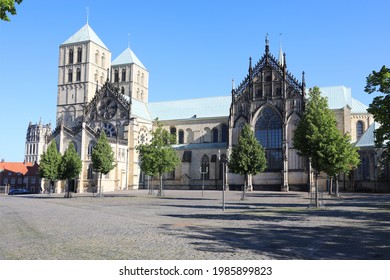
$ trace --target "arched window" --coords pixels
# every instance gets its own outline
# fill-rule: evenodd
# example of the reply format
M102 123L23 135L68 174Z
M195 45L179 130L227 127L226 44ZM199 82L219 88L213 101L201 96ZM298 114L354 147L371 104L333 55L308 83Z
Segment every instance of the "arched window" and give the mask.
M101 64L104 69L105 66L105 55L106 54L102 53L101 60Z
M203 155L201 162L201 171L204 175L204 179L209 179L209 171L210 173L209 164L209 157L207 155Z
M192 130L188 128L187 130L186 128L187 143L192 143L194 141L194 137L193 132Z
M177 138L176 133L177 131L175 127L171 127L170 130L170 134L173 135L174 135L175 139L175 144L176 142L176 136Z
M183 130L179 130L179 144L184 144L184 131Z
M95 64L98 64L99 60L99 51L97 50L95 54Z
M144 86L144 73L142 73L141 78L141 85Z
M118 69L115 69L114 74L114 82L119 82L119 73Z
M218 130L217 128L213 128L212 131L212 141L213 143L217 143L219 139L218 138L219 135Z
M362 155L361 156L361 164L359 169L360 169L361 180L366 181L370 180L370 161L368 156Z
M74 52L73 54L73 49L69 49L69 58L68 62L69 64L73 64L73 60L74 54L73 56Z
M210 128L206 127L205 129L204 127L203 136L203 143L210 143L211 141L211 132Z
M82 49L80 46L77 50L77 62L80 63L81 63L82 59Z
M96 144L96 142L92 140L89 142L88 149L88 156L91 156L92 154L93 149Z
M72 69L69 69L68 72L68 82L72 82L73 74Z
M363 134L364 132L364 125L362 121L358 121L356 124L356 139L359 140Z
M225 124L223 124L222 127L221 138L221 142L227 142L228 136L228 126Z
M77 68L76 77L76 81L80 81L81 79L81 72L80 68Z
M126 81L126 69L122 69L122 77L121 81L124 82Z
M137 76L137 82L139 85L140 81L140 71L138 71Z
M265 150L266 154L267 162L267 168L270 170L278 170L282 168L282 121L279 115L276 110L271 107L267 106L261 112L259 117L256 122L255 127L255 136Z

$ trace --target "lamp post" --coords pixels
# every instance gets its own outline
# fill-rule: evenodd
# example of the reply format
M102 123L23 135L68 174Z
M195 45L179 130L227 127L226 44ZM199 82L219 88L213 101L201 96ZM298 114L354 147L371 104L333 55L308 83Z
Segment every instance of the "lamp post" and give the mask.
M204 196L204 175L208 173L208 168L207 166L205 171L202 171L202 167L200 167L200 172L202 176L202 199Z
M225 211L225 166L226 160L225 158L221 159L220 149L219 151L218 149L218 161L221 162L222 162L222 211Z

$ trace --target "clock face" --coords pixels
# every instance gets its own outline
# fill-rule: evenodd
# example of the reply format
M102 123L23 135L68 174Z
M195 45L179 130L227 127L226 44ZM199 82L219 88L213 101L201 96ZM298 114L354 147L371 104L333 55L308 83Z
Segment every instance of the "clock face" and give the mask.
M99 103L97 107L98 113L99 116L104 119L110 119L115 116L116 112L117 112L118 106L116 102L113 98L109 97L104 97Z

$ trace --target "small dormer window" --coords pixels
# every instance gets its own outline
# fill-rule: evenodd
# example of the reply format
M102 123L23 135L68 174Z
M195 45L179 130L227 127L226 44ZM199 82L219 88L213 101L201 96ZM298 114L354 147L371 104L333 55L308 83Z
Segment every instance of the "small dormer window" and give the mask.
M73 49L69 49L69 61L68 59L69 64L73 64Z

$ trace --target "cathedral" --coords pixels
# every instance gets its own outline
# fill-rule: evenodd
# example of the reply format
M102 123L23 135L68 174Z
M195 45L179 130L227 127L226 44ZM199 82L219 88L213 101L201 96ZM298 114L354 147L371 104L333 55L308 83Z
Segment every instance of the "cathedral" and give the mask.
M225 96L157 102L150 102L148 89L149 71L129 47L113 60L109 49L87 23L59 46L59 53L56 127L51 131L51 125L29 124L26 140L25 161L39 161L39 157L51 141L55 141L60 152L64 153L70 142L74 145L83 163L81 175L68 186L72 192L96 192L97 176L92 168L91 153L100 133L106 133L116 158L116 167L102 178L103 191L148 188L153 185L153 180L140 171L140 159L136 147L149 141L157 119L177 140L175 147L181 162L174 171L164 176L165 188L198 189L204 184L206 189L222 189L222 183L229 189L240 189L243 184L243 177L229 172L225 163L232 146L236 144L242 127L247 123L251 125L258 140L265 149L268 169L250 179L254 190L274 190L278 191L307 190L313 179L307 160L298 155L292 141L294 130L303 113L306 90L304 71L299 82L287 69L286 56L281 50L277 59L269 52L269 42L266 38L264 54L256 64L249 59L248 73L237 87L232 82L232 91ZM373 128L376 124L364 105L352 97L350 88L338 86L321 88L322 94L328 98L329 106L335 113L340 131L351 134L353 142L358 144L363 139L362 147L369 147L365 163L368 169L360 168L351 175L343 178L346 190L355 186L357 181L373 178L378 170L371 170L373 136ZM55 192L64 192L67 187L64 182L57 182ZM327 177L324 173L321 184L326 187Z

